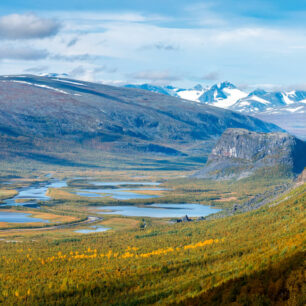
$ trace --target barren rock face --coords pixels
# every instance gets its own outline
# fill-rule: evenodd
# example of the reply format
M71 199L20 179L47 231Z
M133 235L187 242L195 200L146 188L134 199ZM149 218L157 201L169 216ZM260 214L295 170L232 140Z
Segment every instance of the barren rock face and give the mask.
M209 156L207 164L202 170L195 174L196 177L207 178L221 178L243 177L248 176L263 168L270 169L274 172L276 168L289 174L297 174L301 172L306 165L306 143L286 133L259 133L253 132L243 129L227 129L223 134Z
M301 174L299 176L297 180L297 183L300 184L304 184L306 181L306 167Z

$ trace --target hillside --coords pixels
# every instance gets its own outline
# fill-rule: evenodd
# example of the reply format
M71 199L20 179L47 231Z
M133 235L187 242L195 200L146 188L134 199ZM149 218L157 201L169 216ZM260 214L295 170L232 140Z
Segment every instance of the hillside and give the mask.
M0 293L0 303L30 305L44 304L53 305L65 304L72 305L139 305L160 303L169 304L198 305L200 301L207 301L207 305L299 305L305 305L305 278L303 267L305 244L305 213L306 189L304 184L279 197L260 209L222 219L154 226L146 228L71 237L62 233L55 236L42 232L25 233L22 239L20 231L0 241L0 283L2 287ZM6 243L6 239L19 239L20 243Z
M242 129L228 129L223 134L209 156L207 163L204 168L194 175L199 178L214 178L223 179L247 177L259 171L268 174L284 174L289 175L301 173L306 165L306 142L300 140L286 133L260 133L252 132Z
M77 159L84 162L85 156L91 155L92 162L106 152L121 154L143 154L176 156L193 155L198 151L205 155L210 149L222 132L230 127L237 127L260 132L280 131L278 127L251 117L207 105L181 100L177 98L141 90L116 87L52 77L26 76L0 76L0 150L1 158L22 158L35 159L52 163L57 163L62 160L68 164Z

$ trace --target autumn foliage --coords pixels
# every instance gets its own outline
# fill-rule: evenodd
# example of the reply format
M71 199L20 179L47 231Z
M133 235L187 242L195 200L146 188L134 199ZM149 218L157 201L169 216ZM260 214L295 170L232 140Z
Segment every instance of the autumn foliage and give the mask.
M138 305L159 303L168 304L198 305L204 302L208 305L302 305L305 276L303 267L305 251L305 223L306 183L281 197L257 210L222 219L157 226L145 229L100 233L68 239L54 240L39 233L31 239L18 243L0 241L0 305Z

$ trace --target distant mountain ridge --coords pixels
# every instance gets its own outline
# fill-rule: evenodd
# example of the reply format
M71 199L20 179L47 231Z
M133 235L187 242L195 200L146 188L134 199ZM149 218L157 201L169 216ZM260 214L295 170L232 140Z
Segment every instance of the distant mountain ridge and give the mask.
M300 113L305 113L306 105L306 91L299 90L287 91L268 91L261 89L257 89L249 93L239 89L233 84L229 82L222 82L209 87L205 87L198 85L190 89L178 88L171 86L161 86L145 84L139 85L133 85L129 84L124 86L130 88L138 88L168 95L174 96L193 101L205 103L215 106L229 109L239 111L254 113L266 111L271 112L284 111ZM294 108L299 106L299 108Z
M159 93L173 96L188 100L211 105L251 115L263 120L272 122L301 138L306 140L306 91L301 90L283 91L268 91L261 89L257 89L251 92L246 92L238 88L233 84L229 82L222 82L209 87L198 85L190 89L178 88L171 86L155 86L146 84L140 85L125 85L128 87L150 90Z
M138 89L117 87L52 76L46 77L30 75L0 76L0 154L3 158L11 156L19 156L54 161L55 157L60 155L72 159L76 157L80 159L90 154L93 159L100 159L107 152L114 154L127 154L134 157L138 154L156 154L180 156L197 154L202 156L207 153L220 135L229 127L239 127L262 132L281 131L279 127L245 115L195 102L190 102L166 95L162 95Z

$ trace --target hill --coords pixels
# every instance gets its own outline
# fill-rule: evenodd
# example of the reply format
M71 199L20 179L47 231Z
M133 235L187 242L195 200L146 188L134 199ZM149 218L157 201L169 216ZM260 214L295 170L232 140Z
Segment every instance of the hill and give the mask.
M199 151L203 154L209 150L223 131L230 127L237 127L260 132L281 131L278 127L249 116L195 102L190 102L173 97L136 89L115 87L54 77L41 77L29 75L0 77L0 152L2 160L17 157L52 163L72 164L76 160L82 162L89 158L94 164L106 153L131 155L136 156L140 154L175 156L194 155Z
M205 301L207 305L305 305L305 274L303 268L303 262L305 258L305 216L306 184L290 191L257 210L222 219L152 226L142 229L125 230L70 237L62 233L56 239L45 232L27 233L20 243L9 243L4 240L19 238L23 233L18 233L0 240L0 281L2 285L0 293L0 302L9 305L39 305L43 304L54 305L126 305L169 304L198 305Z

